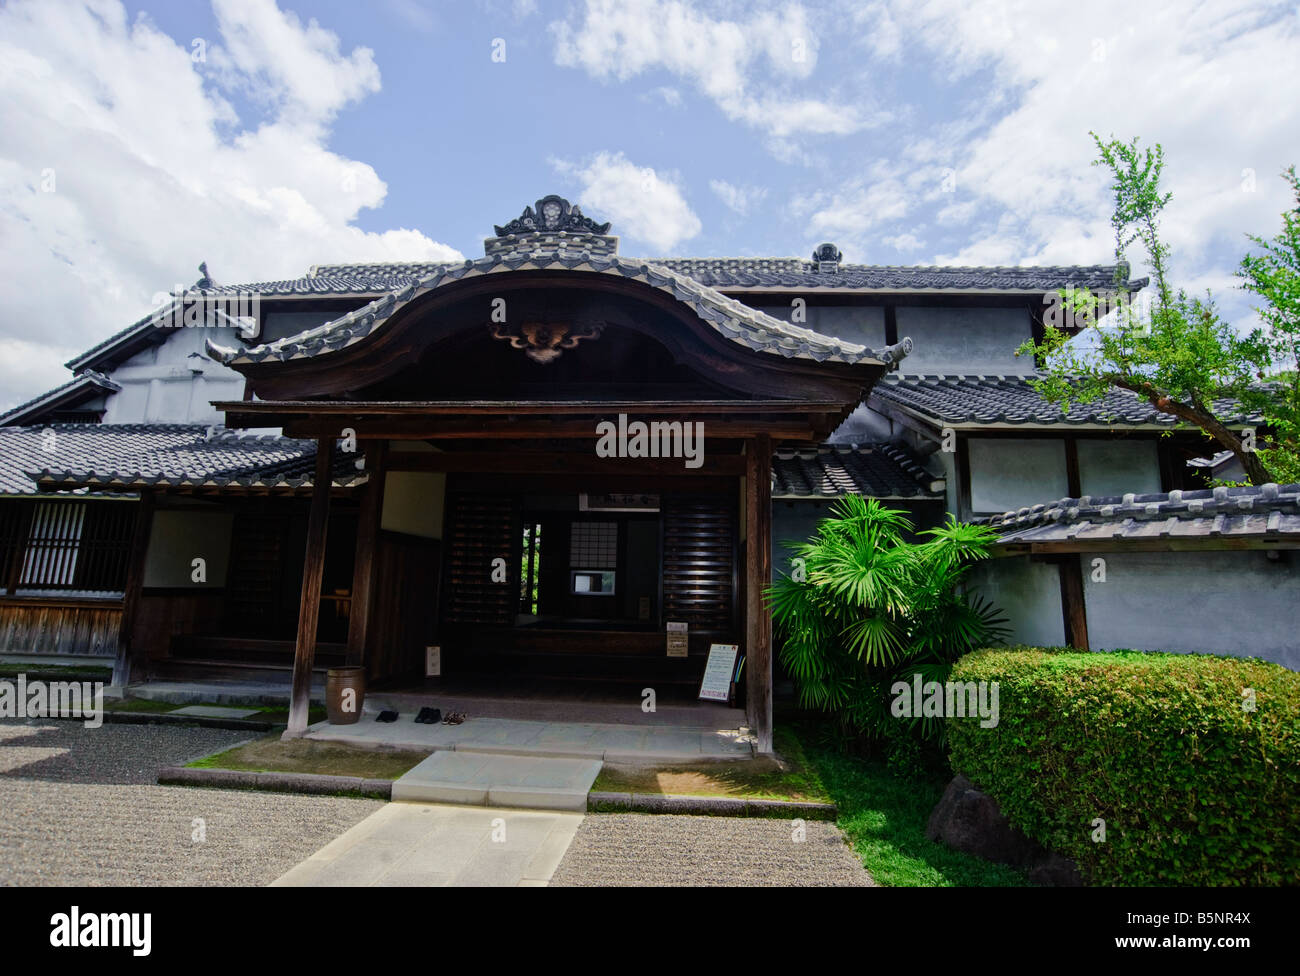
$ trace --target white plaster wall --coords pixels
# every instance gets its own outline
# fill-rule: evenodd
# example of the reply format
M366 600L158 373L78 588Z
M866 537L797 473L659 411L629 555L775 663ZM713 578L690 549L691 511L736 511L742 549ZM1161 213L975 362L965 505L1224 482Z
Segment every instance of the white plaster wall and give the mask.
M1064 441L1055 439L987 438L972 437L968 439L972 509L977 513L997 514L1027 506L1057 500L1068 494Z
M805 321L792 323L825 335L864 345L875 349L885 345L884 308L877 306L852 306L816 305L816 296L791 296L791 301L796 297L803 297L806 302L804 310ZM784 322L792 322L793 306L788 302L781 305L767 305L759 307L761 311Z
M1080 439L1076 441L1079 464L1080 486L1082 494L1091 496L1122 495L1126 493L1150 493L1162 491L1156 441L1152 439L1141 440L1109 438L1105 439Z
M433 539L442 539L446 475L439 472L417 472L389 471L386 476L381 525L382 529Z
M1285 561L1270 562L1263 551L1209 552L1107 553L1105 583L1092 581L1092 555L1085 553L1083 567L1090 644L1094 650L1133 649L1155 651L1218 653L1235 656L1259 656L1300 671L1300 551L1285 553Z
M913 350L903 361L901 368L904 373L924 373L1017 375L1034 372L1033 357L1014 357L1015 348L1032 336L1028 311L1023 308L946 308L915 306L899 306L895 312L898 338L910 337L914 344Z
M1008 618L1010 631L1008 645L1060 646L1065 643L1058 568L1052 564L1031 561L1027 558L1007 557L980 562L972 569L967 588L993 603Z
M206 338L228 347L238 345L238 330L196 327L169 329L166 341L160 345L143 350L107 374L122 387L121 391L109 397L104 422L111 424L144 423L175 423L222 424L223 416L210 405L213 400L241 400L244 384L242 376L233 370L210 359L203 350Z
M159 510L154 513L146 559L143 585L148 588L157 587L216 588L224 586L228 569L233 519L233 513L218 510L184 509L180 510ZM197 583L192 579L194 558L203 558L206 563L206 583Z

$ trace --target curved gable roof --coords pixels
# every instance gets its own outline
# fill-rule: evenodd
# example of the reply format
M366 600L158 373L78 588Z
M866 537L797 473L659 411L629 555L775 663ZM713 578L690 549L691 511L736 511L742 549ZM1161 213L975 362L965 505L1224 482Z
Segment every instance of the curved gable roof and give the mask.
M568 247L561 235L527 235L515 250L503 251L457 265L433 266L429 274L394 290L367 305L323 325L291 337L244 350L228 349L208 340L208 354L230 367L305 359L347 348L381 329L394 313L427 293L475 277L519 271L563 271L617 276L643 283L668 294L691 309L700 320L722 336L749 349L791 359L891 366L901 360L911 349L910 339L876 350L781 321L703 285L687 275L653 263Z

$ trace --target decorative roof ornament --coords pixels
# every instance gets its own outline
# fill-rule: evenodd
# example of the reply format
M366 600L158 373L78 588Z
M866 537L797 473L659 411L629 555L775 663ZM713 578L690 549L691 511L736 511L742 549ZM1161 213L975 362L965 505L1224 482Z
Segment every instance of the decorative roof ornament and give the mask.
M590 322L573 324L532 321L524 323L516 329L504 323L489 324L493 338L508 341L513 348L524 350L527 357L540 364L549 364L561 356L563 350L575 348L582 339L598 339L603 330L603 322Z
M193 287L200 289L206 289L214 287L215 283L209 274L205 260L198 266L201 276Z
M842 253L834 243L826 242L816 246L811 259L817 266L819 272L835 273L842 259Z
M494 225L495 234L500 237L517 234L569 231L575 231L603 235L608 233L611 225L607 223L599 224L584 215L578 206L555 194L551 194L536 201L535 207L525 207L521 216L503 226Z

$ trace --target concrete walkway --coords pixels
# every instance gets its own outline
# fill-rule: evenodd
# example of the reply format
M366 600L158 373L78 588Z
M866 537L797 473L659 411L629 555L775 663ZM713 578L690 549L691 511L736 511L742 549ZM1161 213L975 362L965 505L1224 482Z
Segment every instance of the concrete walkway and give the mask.
M424 803L389 803L276 880L272 886L544 886L555 873L584 816L577 813L492 809Z
M586 811L589 791L601 770L602 762L590 759L524 757L441 750L432 754L393 782L392 799L536 809Z
M543 757L597 759L610 762L730 760L749 759L753 756L752 737L740 730L664 727L640 727L615 724L540 722L472 717L459 725L428 725L414 723L415 713L402 713L394 723L378 723L374 713L366 712L355 725L331 725L324 721L310 727L305 737L312 740L345 743L353 746L456 751Z

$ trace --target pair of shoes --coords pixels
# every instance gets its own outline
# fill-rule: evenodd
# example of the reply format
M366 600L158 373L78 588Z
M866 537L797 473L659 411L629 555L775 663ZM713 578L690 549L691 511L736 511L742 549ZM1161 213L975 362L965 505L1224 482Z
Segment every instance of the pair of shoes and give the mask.
M442 719L442 724L449 725L458 725L463 723L466 719L465 713L450 712Z
M377 722L391 723L396 721L399 715L398 712L390 710L385 710L380 712L376 718Z
M421 724L438 724L442 719L442 714L440 709L431 707L422 707L416 717L414 721Z

